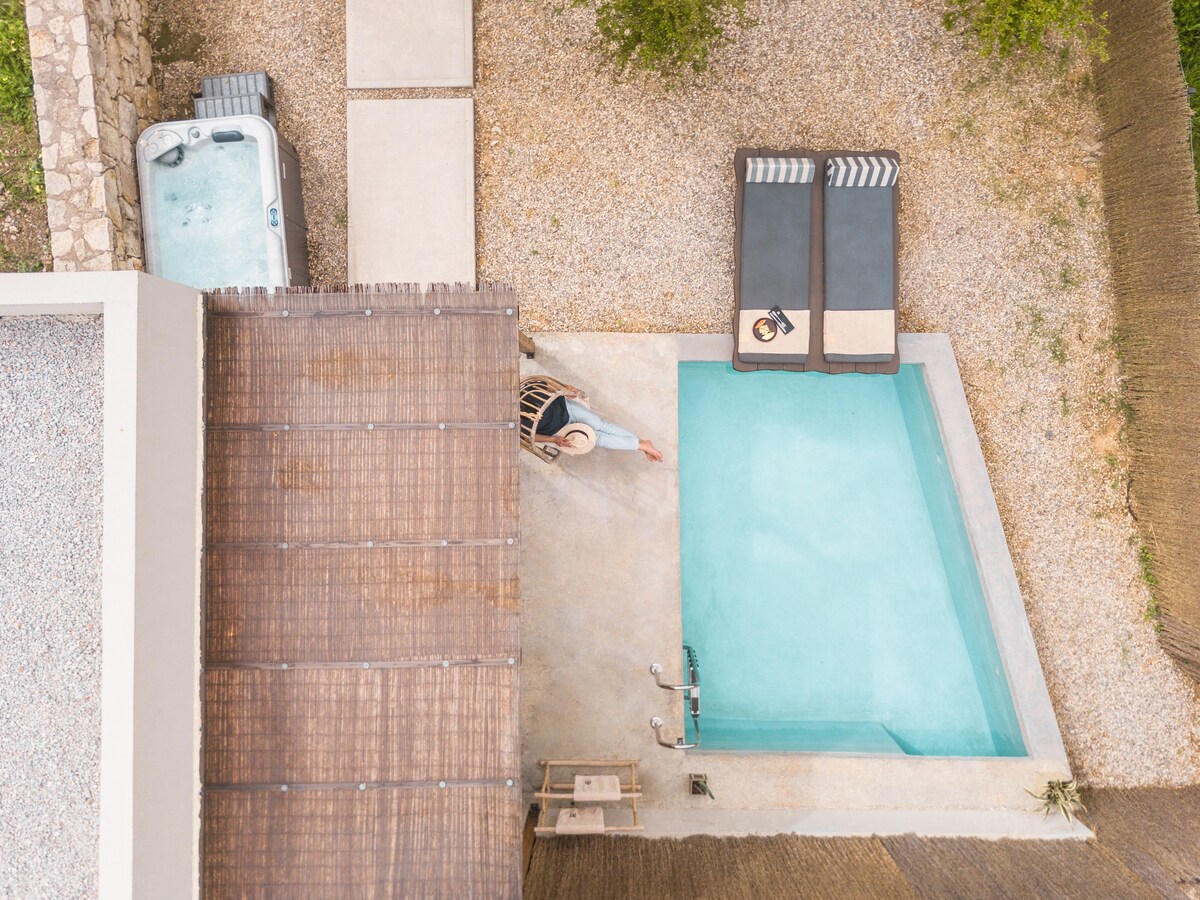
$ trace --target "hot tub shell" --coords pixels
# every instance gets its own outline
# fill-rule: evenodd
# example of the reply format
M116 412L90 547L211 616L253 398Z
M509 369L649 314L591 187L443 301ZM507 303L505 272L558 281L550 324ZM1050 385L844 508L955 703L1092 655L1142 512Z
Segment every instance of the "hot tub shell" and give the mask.
M300 164L294 147L277 133L268 121L258 116L243 115L217 118L163 122L147 128L139 138L137 148L138 173L142 196L142 215L147 269L152 274L171 279L173 274L165 269L160 244L161 230L174 226L159 219L153 187L164 168L157 160L171 153L197 150L210 143L251 138L258 146L263 203L263 225L267 235L266 245L269 283L261 285L191 284L200 290L234 286L284 287L309 284L307 249L307 232L301 188Z

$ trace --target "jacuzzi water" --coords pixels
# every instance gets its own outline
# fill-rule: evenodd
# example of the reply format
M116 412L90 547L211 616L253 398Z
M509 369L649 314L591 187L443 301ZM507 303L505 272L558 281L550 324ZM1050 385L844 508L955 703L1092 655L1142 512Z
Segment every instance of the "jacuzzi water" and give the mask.
M701 678L703 749L826 751L951 756L1022 756L1026 754L937 422L920 366L903 365L897 376L803 374L780 372L735 373L727 363L681 362L679 368L681 559L684 640L697 652Z
M220 143L208 141L167 153L163 162L150 162L154 168L153 197L159 244L159 273L166 279L200 288L266 285L272 283L269 269L258 141L248 135L243 140Z

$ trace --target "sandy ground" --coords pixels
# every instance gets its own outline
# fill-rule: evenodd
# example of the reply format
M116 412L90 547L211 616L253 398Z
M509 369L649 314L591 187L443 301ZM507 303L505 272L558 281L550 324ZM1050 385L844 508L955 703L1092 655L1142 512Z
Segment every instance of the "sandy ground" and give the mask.
M598 65L589 45L589 13L542 1L482 0L476 3L476 88L472 91L347 91L345 87L343 4L284 0L224 0L188 5L155 0L151 21L193 41L194 53L159 67L165 113L183 112L201 73L267 68L277 80L281 131L297 145L302 159L314 281L333 284L345 278L345 101L350 97L474 96L476 100L478 273L517 286L527 330L716 331L727 330L732 308L733 154L736 147L893 148L902 155L901 323L906 331L948 331L954 343L1067 748L1078 776L1098 786L1200 781L1200 708L1193 685L1174 670L1142 615L1149 600L1137 560L1139 542L1124 506L1125 453L1120 442L1119 385L1098 171L1098 123L1087 65L1076 59L1020 68L991 66L940 26L941 4L932 0L750 2L758 25L718 54L707 77L689 89L668 91L652 79L617 80Z

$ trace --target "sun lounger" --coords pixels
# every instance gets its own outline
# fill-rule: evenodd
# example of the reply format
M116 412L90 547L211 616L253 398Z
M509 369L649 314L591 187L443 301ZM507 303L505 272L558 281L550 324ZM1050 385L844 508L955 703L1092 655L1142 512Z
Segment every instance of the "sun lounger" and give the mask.
M823 356L830 363L898 364L897 345L898 259L898 192L899 156L890 150L866 155L831 155L825 163L823 194L824 283L823 334Z
M744 369L803 365L810 353L810 286L814 181L817 165L812 156L798 151L764 152L740 149L734 159L738 177L735 258L735 368ZM778 305L795 328L785 335L780 329L768 343L754 338L753 324Z

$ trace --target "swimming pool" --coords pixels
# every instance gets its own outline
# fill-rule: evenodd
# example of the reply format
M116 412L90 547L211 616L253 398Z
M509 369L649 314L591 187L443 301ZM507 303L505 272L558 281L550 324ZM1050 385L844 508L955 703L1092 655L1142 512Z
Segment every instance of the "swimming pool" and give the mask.
M697 652L703 677L702 748L710 750L816 751L929 756L1023 756L1027 755L922 367L904 364L897 376L799 374L779 372L735 373L726 362L679 362L680 519L683 638Z

